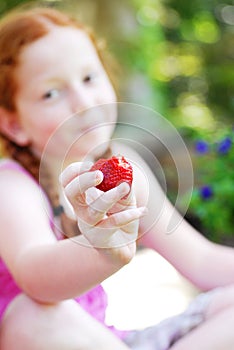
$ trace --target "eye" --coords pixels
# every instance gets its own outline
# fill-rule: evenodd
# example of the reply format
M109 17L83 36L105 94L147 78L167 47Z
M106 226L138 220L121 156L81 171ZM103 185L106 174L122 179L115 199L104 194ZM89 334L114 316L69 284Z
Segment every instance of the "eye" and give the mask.
M83 79L84 84L85 83L89 83L93 81L97 77L97 73L90 73L86 75L85 75Z
M59 90L57 89L52 89L48 91L43 95L43 99L47 100L50 99L55 98L59 96Z

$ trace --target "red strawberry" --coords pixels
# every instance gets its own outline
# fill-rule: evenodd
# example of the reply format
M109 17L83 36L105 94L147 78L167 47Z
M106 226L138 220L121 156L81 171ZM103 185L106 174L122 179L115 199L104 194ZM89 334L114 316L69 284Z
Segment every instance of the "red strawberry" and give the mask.
M133 179L133 170L131 165L123 156L119 155L120 156L113 156L112 158L106 159L100 159L92 166L91 171L98 170L99 170L103 173L104 177L102 182L98 185L96 187L101 190L105 192L115 187L121 183L122 182L126 182L131 186Z

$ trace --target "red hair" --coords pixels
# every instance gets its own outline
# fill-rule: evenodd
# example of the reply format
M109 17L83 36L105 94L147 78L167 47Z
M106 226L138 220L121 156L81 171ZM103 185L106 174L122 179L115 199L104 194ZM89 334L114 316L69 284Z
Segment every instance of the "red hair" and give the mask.
M17 91L17 86L14 75L19 59L20 54L24 47L44 36L50 31L52 25L73 27L85 31L95 46L97 53L109 76L109 65L112 65L113 61L108 60L108 56L104 53L104 46L99 44L95 39L91 31L82 24L76 19L67 14L51 8L45 7L40 7L19 11L13 11L0 21L0 107L4 108L10 111L16 111L14 98ZM37 180L38 178L39 160L32 155L29 147L21 147L16 144L0 133L3 148L2 152L21 163Z
M20 12L12 13L4 18L0 23L0 106L7 108L9 110L14 110L14 98L17 88L14 77L14 71L17 66L20 53L23 48L27 45L46 35L49 32L51 25L66 26L72 26L87 32L94 43L98 52L98 48L92 35L84 26L74 19L69 16L54 9L48 8L36 8Z
M40 7L17 12L13 12L0 21L0 107L4 108L10 111L16 111L14 98L17 91L17 86L14 75L18 64L20 54L24 47L44 36L48 33L52 25L63 26L70 26L85 31L95 46L97 53L111 80L109 69L109 65L113 66L113 61L108 59L103 50L104 47L99 45L90 31L75 19L68 15L57 10L49 8ZM32 174L37 181L39 181L39 176L40 160L33 155L29 146L21 147L7 138L7 137L0 132L1 142L3 147L2 152L19 162L23 166ZM50 180L50 176L45 169L40 169L40 178L41 184L46 191L53 207L59 206L59 198L53 187ZM77 234L77 224L71 223L64 213L61 217L62 225L65 229L65 231L73 234ZM69 226L69 230L65 228Z

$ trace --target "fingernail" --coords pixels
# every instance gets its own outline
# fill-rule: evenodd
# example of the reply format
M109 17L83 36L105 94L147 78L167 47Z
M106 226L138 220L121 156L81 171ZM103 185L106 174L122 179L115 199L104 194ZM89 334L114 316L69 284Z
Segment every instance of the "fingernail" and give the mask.
M98 171L95 171L95 184L97 185L101 183L103 179L103 174L100 170L96 170Z
M122 182L119 186L119 188L121 192L121 193L125 194L129 192L130 191L130 187L128 183L126 182Z

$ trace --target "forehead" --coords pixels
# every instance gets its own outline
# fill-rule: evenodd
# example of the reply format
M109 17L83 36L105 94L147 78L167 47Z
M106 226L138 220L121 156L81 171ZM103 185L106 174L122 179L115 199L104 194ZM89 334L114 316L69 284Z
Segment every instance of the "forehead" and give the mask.
M66 60L70 63L74 58L79 61L91 62L99 60L95 46L87 34L82 30L71 27L52 26L46 35L25 47L22 51L19 57L19 68L27 68L28 71L32 67L35 73L35 67L41 68L53 65L60 65Z

